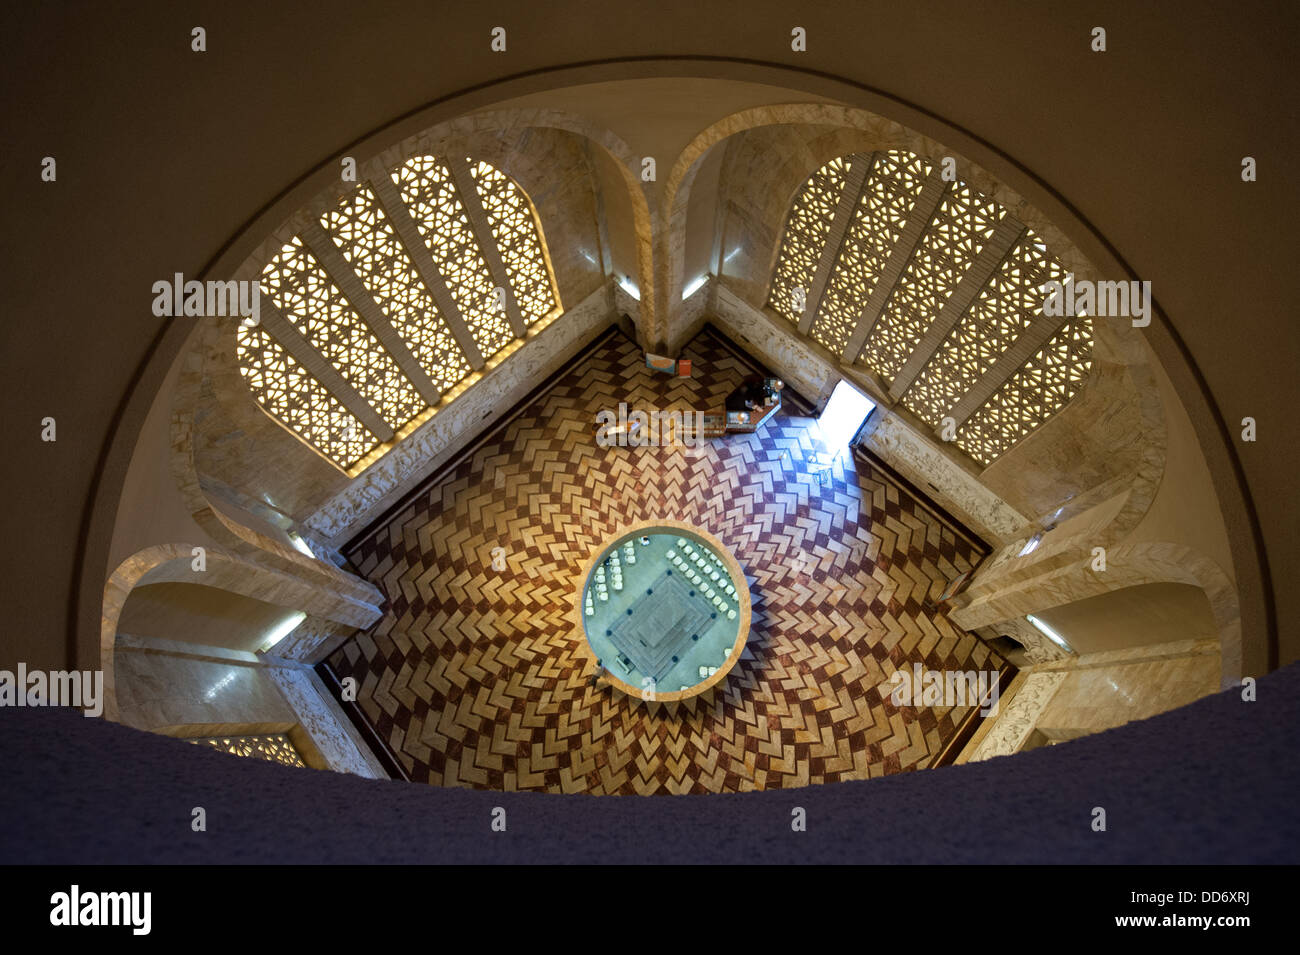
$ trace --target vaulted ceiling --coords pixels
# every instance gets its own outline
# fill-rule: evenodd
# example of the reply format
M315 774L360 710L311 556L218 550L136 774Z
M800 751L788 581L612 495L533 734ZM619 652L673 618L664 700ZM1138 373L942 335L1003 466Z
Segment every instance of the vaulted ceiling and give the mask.
M148 320L148 288L171 272L229 274L271 229L337 177L337 157L477 109L525 97L582 103L586 84L681 77L681 95L586 101L642 153L680 154L652 143L684 140L724 115L758 102L840 100L888 115L972 158L1041 208L1107 274L1153 280L1160 314L1147 336L1189 413L1221 499L1238 572L1244 627L1263 634L1276 626L1271 577L1290 580L1300 567L1289 489L1298 462L1290 419L1298 345L1285 322L1291 311L1290 252L1275 236L1278 211L1295 206L1295 180L1275 173L1295 150L1295 125L1276 122L1291 96L1287 31L1259 31L1255 14L1206 6L1178 18L1116 2L1089 11L1111 31L1111 51L1093 55L1085 26L1021 3L991 10L884 8L874 12L873 35L890 39L863 57L858 5L830 3L799 14L811 37L808 54L789 51L789 5L757 2L742 19L698 4L671 4L630 28L622 11L578 5L511 11L509 55L489 53L486 22L472 9L371 9L328 2L307 17L290 10L180 12L162 4L127 28L108 11L16 10L4 58L9 102L21 103L2 162L15 190L4 254L16 266L6 283L6 339L3 353L12 406L5 422L11 448L31 448L5 476L14 538L30 542L12 573L10 655L52 667L96 648L98 611L115 511L140 425L190 327ZM308 50L319 60L353 64L337 73L268 69L290 50ZM205 19L212 42L202 60L187 50L193 17ZM50 414L59 420L58 443L34 445L35 423ZM56 71L30 36L65 36ZM58 184L38 182L39 158L59 156ZM1244 446L1238 437L1243 416L1259 419L1261 440ZM1260 181L1244 185L1239 162L1247 154L1260 158ZM1283 619L1295 620L1298 596L1278 593ZM181 79L161 89L155 80L159 63ZM591 38L599 37L609 61L591 64ZM696 60L636 60L672 53ZM709 80L717 81L715 97L698 95Z

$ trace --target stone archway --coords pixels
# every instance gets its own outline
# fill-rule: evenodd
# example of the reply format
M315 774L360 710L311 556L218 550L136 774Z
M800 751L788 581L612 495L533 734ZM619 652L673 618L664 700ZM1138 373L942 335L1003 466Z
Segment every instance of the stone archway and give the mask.
M131 592L136 586L165 582L183 582L199 584L303 611L315 618L358 629L368 627L379 618L382 596L371 587L378 601L370 603L322 583L314 584L297 575L268 567L220 547L200 546L182 543L152 545L124 560L112 573L104 584L99 647L99 667L103 670L105 691L104 716L112 721L118 718L114 661L119 618Z
M1119 545L1106 551L1105 572L1094 571L1087 555L1071 554L1071 559L1055 570L971 599L959 599L957 608L950 612L951 619L968 630L991 626L1108 592L1147 583L1168 582L1191 584L1206 592L1218 631L1222 663L1221 684L1226 688L1247 675L1243 655L1240 605L1235 584L1213 560L1183 544L1145 541Z

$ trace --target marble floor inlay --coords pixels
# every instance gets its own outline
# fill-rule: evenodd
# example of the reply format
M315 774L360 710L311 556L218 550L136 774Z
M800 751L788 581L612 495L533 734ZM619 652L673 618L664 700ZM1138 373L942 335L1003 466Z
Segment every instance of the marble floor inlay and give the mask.
M360 708L415 781L475 788L630 794L740 791L866 778L924 767L954 734L968 708L894 706L890 699L893 670L919 663L930 669L997 669L1003 662L975 637L923 605L978 558L971 545L883 475L845 452L827 474L812 473L813 428L791 406L755 435L732 435L699 448L601 448L595 441L596 411L717 405L753 368L707 329L685 348L696 377L675 379L647 369L634 342L611 335L471 456L364 537L345 556L389 598L382 620L335 651L328 662L340 678L355 677ZM639 520L691 521L721 538L749 575L753 630L739 663L720 686L680 703L646 704L606 687L596 687L575 603L581 568L605 542Z

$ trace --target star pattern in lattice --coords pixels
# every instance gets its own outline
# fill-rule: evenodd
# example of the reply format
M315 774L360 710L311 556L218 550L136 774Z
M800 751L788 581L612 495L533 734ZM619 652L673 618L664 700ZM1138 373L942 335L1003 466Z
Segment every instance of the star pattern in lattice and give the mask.
M294 237L267 265L262 275L262 289L303 336L369 403L391 427L399 429L424 409L425 402L346 298L298 237Z
M470 365L436 306L433 298L423 283L374 193L369 187L361 185L337 207L321 217L321 222L370 294L440 391L446 391L470 373Z
M909 357L993 232L1005 212L996 202L957 181L947 192L892 293L858 360L888 381L892 381Z
M490 231L525 323L553 317L562 309L532 201L514 181L488 163L467 159L475 187L471 195L462 196L446 163L432 155L411 159L390 173L454 304L454 314L444 314L437 304L441 290L425 284L425 265L416 261L372 187L362 183L319 220L379 310L444 396L469 376L473 363L456 339L463 321L484 359L491 359L515 338L478 237ZM241 328L237 337L238 365L255 399L270 416L342 469L363 468L387 450L350 410L358 397L397 432L427 411L424 400L370 326L299 237L292 238L267 265L261 276L262 289L310 347L355 389L356 395L336 396L266 331ZM470 213L487 222L487 230L476 231ZM295 344L293 353L320 370Z
M279 763L283 765L306 768L306 764L288 737L281 734L195 738L190 740L193 744L210 747L232 755Z
M474 235L474 231L447 165L437 157L422 156L410 159L392 173L393 180L410 210L436 264L484 358L488 360L515 338L506 313L497 307L496 286Z
M778 252L768 306L797 325L802 319L791 291L801 287L809 295L818 267L829 251L836 257L807 334L835 355L843 355L863 321L871 327L854 360L891 385L910 360L922 368L901 396L901 404L936 428L984 378L1019 337L1041 322L1046 283L1065 280L1065 268L1039 235L1027 228L989 277L983 266L973 275L969 272L1007 213L1000 204L959 180L948 186L929 221L921 224L920 237L892 287L877 290L881 275L898 267L890 264L933 168L930 161L906 150L876 152L847 227L834 224L853 155L844 156L817 169L794 199ZM964 425L957 446L986 466L1061 407L1086 379L1091 359L1091 325L1076 322L1067 348L1059 335L1054 353L1033 360ZM943 338L925 335L963 281L984 283L969 306ZM888 296L877 318L872 294ZM842 235L838 249L825 248L832 234ZM1040 386L1046 390L1040 399L1027 393ZM926 352L915 354L924 340Z
M828 237L836 208L845 185L850 157L839 157L821 167L805 184L795 199L787 224L773 279L769 301L772 308L793 322L798 323L802 317L802 311L796 311L794 289L803 288L805 297L810 287Z
M854 212L854 216L827 285L811 335L837 355L843 351L891 253L900 237L931 168L928 162L909 152L889 151L875 154L867 180Z
M955 444L981 464L990 464L1062 408L1082 386L1091 367L1093 340L1091 317L1082 317L1069 322L1031 359L958 429Z
M260 327L249 327L241 324L237 330L236 358L242 375L260 404L269 414L323 455L345 469L353 465L378 444L378 439L325 388Z
M970 309L944 341L904 396L904 404L936 428L967 391L972 388L1014 341L1041 316L1045 295L1042 289L1046 282L1064 280L1065 270L1033 230L1027 230L980 293Z
M527 325L543 318L560 304L555 290L545 258L544 245L531 203L524 192L510 178L488 163L470 159L470 167L481 203L507 272L511 286Z

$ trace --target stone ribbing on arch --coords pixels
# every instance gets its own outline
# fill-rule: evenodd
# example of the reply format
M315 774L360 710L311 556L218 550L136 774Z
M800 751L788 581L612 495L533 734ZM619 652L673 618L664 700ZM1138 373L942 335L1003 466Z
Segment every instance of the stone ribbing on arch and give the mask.
M523 338L526 333L526 325L506 269L468 164L462 156L451 154L445 158L463 207L495 285L504 292L506 316L516 338Z
M307 225L302 234L302 239L308 250L343 293L346 298L416 390L428 406L436 405L440 399L439 389L412 353L378 304L366 289L354 270L318 222L312 222Z
M379 175L370 180L368 184L376 196L412 264L473 370L481 370L486 362L437 264L430 255L406 204L387 175Z

